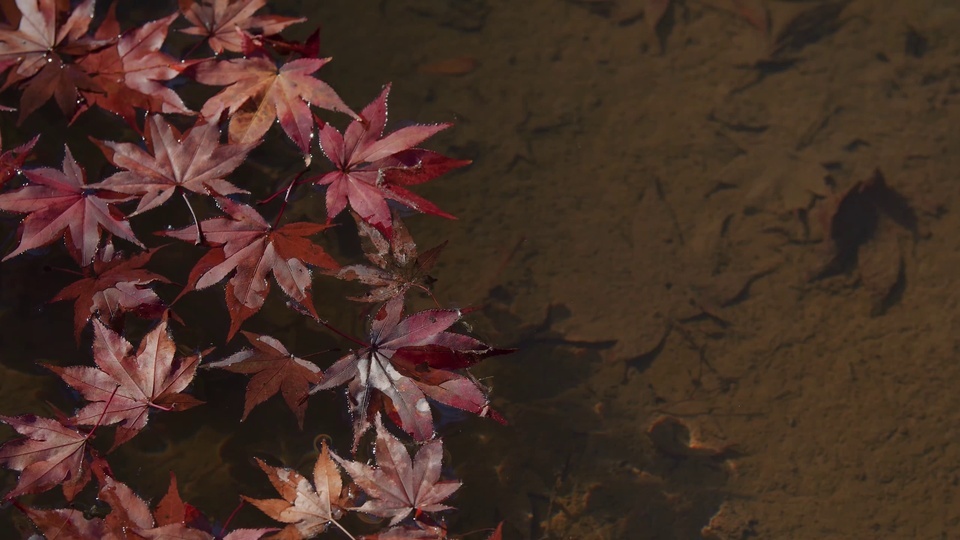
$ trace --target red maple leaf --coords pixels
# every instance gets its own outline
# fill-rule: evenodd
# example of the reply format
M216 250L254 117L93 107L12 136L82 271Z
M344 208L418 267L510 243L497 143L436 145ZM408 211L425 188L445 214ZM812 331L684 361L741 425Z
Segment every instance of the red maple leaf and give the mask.
M199 528L181 518L175 521L165 521L164 505L170 503L171 496L175 496L182 506L188 506L179 501L175 483L152 515L146 502L127 485L109 476L101 475L98 499L109 505L110 511L104 518L85 516L83 512L72 509L41 510L17 505L36 525L47 538L86 540L139 538L146 539L211 540L218 538L225 540L256 540L277 529L239 529L222 536L215 536L206 528Z
M9 499L31 493L38 493L61 485L66 499L71 500L91 479L91 461L96 458L95 452L87 445L93 433L84 433L55 420L28 414L16 417L0 417L1 421L12 427L25 438L8 442L0 448L0 464L10 469L22 472L15 488L5 496Z
M445 528L441 526L426 524L416 520L413 524L408 524L398 525L376 533L371 535L364 535L363 540L450 540Z
M225 51L242 52L242 34L252 32L264 36L275 35L291 24L305 21L305 18L284 17L276 15L254 16L255 12L267 4L265 0L180 0L180 8L185 18L194 26L181 30L185 33L205 37L209 46L217 55Z
M78 87L92 89L92 83L84 72L71 63L65 63L60 55L64 55L68 58L85 54L98 44L86 37L94 12L94 0L86 0L76 7L59 26L56 21L63 16L58 10L56 0L17 0L21 16L17 30L0 29L0 64L5 68L15 64L15 69L11 70L4 85L4 89L30 78L36 78L28 83L21 101L20 116L21 121L54 95L64 114L72 115L77 103Z
M199 355L183 358L176 355L176 345L167 331L167 321L163 321L144 337L136 354L132 354L132 345L98 320L94 320L94 360L97 367L75 366L67 367L47 366L91 402L76 413L75 420L80 425L104 425L119 424L114 441L114 448L131 439L147 424L149 410L185 410L202 403L191 396L180 393L193 381L199 361Z
M440 481L443 451L441 439L434 439L420 446L413 461L404 444L386 430L378 414L375 421L377 436L375 446L376 468L363 463L341 459L337 455L332 456L344 469L369 498L356 510L379 517L390 518L390 525L395 525L415 511L417 516L423 512L436 512L452 508L441 503L462 486L459 481Z
M204 117L211 120L218 119L225 110L230 118L229 133L230 140L241 143L257 142L277 119L287 135L300 149L305 156L309 156L315 118L310 110L310 105L356 116L328 84L311 76L331 59L302 58L287 62L279 67L264 55L223 61L208 61L197 66L196 80L203 84L227 87L206 101L201 111Z
M111 205L130 199L126 196L106 190L100 190L94 185L87 185L84 171L75 161L69 149L65 147L65 154L62 171L49 168L43 168L24 171L28 185L10 193L0 194L0 210L28 214L20 226L20 242L17 248L2 260L6 260L28 250L44 246L65 235L67 248L82 267L92 263L101 240L101 229L105 229L111 233L142 247L123 215Z
M47 510L28 507L19 507L46 538L81 540L106 538L106 530L102 519L95 517L89 519L82 511L74 509L55 509Z
M120 26L115 17L115 2L110 8L107 17L98 29L94 37L105 42L114 42L78 59L78 66L88 74L92 82L89 88L82 88L81 92L86 101L78 114L90 106L95 105L119 115L136 128L136 107L151 112L192 114L175 91L165 86L163 82L172 79L196 62L190 61L180 61L160 51L172 22L177 18L177 13L158 20L148 22L121 35Z
M326 204L328 219L331 220L349 205L363 220L378 228L387 236L391 235L391 216L386 199L393 200L417 211L452 219L452 215L441 210L434 204L402 186L423 183L451 169L469 164L471 162L450 159L435 153L413 147L452 124L414 125L405 127L383 136L387 115L386 101L390 88L388 84L376 99L361 111L362 120L352 121L343 134L328 124L322 126L319 133L321 149L337 170L312 179L317 185L327 185Z
M311 274L306 265L335 271L339 266L323 249L306 238L325 230L327 226L306 222L291 223L275 228L251 207L223 198L218 198L219 205L229 217L204 220L201 225L206 240L215 246L195 264L185 291L203 289L219 282L233 272L226 290L226 299L231 318L229 337L233 336L243 322L262 307L270 288L267 276L271 274L285 294L300 307L317 318L311 295ZM189 241L197 237L197 225L183 229L159 233L163 235Z
M246 192L227 181L225 177L238 167L257 143L241 144L220 144L220 133L217 125L199 121L193 127L182 134L158 115L152 115L146 119L145 140L147 152L132 143L102 142L101 146L107 158L115 165L123 170L102 181L97 187L142 197L134 214L139 214L165 203L179 187L197 193L224 196Z
M132 312L137 313L148 319L158 317L168 308L149 286L152 282L170 283L167 279L143 267L157 250L151 250L127 258L108 250L109 254L101 250L101 257L97 257L91 266L84 268L87 276L67 286L56 295L50 302L74 300L74 327L75 339L79 342L81 332L91 318L99 316L103 320L109 323L125 313Z
M336 276L342 279L358 281L374 288L362 297L348 297L348 299L363 302L385 302L395 297L403 297L410 288L418 288L432 297L432 293L429 287L434 280L427 274L434 266L446 242L432 248L419 256L415 243L395 211L392 216L393 228L393 235L388 239L377 229L353 214L357 222L359 233L372 244L373 251L365 251L365 257L376 266L362 265L351 265L342 267Z
M321 370L311 363L289 353L282 343L273 337L244 332L242 333L255 349L241 351L221 361L205 364L206 368L220 368L236 373L252 375L246 389L244 410L241 421L245 420L252 408L280 392L288 406L294 413L302 430L307 403L306 398L312 385L318 384L322 377Z
M471 337L445 331L462 317L460 310L429 309L403 319L403 298L395 297L382 306L372 321L368 346L342 357L325 372L325 379L312 390L328 389L347 384L354 418L354 448L367 428L373 411L370 406L374 392L387 398L401 427L419 441L429 440L434 436L431 409L427 398L473 413L496 416L489 406L489 400L483 388L474 379L448 370L467 367L488 356L510 352L490 347Z
M295 540L313 538L327 529L330 523L343 530L338 520L342 515L349 496L344 490L340 470L331 458L332 454L324 441L313 471L313 484L293 469L270 466L257 458L258 463L282 498L278 499L255 499L244 496L243 499L256 507L273 519L288 524L275 538L279 540Z
M40 135L36 135L29 141L11 150L6 151L0 154L0 187L6 184L11 178L17 174L25 161L31 155L33 147L39 139Z

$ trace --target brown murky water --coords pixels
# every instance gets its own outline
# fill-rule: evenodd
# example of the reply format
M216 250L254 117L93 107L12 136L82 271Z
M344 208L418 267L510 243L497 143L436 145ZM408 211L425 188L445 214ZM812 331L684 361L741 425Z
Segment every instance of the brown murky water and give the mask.
M391 121L455 121L431 147L475 164L419 190L461 219L450 223L419 217L409 225L421 246L451 241L436 269L438 298L453 305L485 306L471 322L485 340L521 351L486 361L480 369L511 426L469 418L444 427L452 464L465 483L451 529L463 532L507 520L507 538L635 539L950 538L960 536L960 484L958 314L960 151L960 6L949 0L768 1L772 27L767 38L720 0L675 0L657 33L644 22L642 1L383 0L377 4L329 0L277 2L278 11L298 11L322 24L324 51L335 59L324 75L353 106L365 104L392 80ZM291 417L275 402L237 429L241 392L213 379L204 390L212 405L189 412L202 427L185 431L159 414L119 458L127 480L145 495L161 496L168 468L177 471L184 497L221 518L236 504L222 493L268 494L249 455L271 455L295 465L309 459L315 430L299 435ZM4 362L0 410L19 413L23 398L68 400L26 360L77 357L71 343L49 344L49 335L69 335L69 319L47 322L53 308L36 311L48 291L11 292L16 271L4 269ZM306 425L342 430L336 395L312 402ZM285 336L291 350L321 350L330 341L290 318ZM833 266L827 237L843 237L847 230L860 231ZM907 206L914 221L893 220L882 204L890 195ZM831 224L821 217L842 199L845 208ZM877 169L884 175L885 190L866 185ZM150 456L157 470L137 469ZM279 304L267 316L285 316Z

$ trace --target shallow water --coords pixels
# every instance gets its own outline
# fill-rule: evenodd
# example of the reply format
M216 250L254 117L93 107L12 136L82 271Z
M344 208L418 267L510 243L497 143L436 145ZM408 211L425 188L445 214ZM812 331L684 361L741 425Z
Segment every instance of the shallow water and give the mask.
M491 358L474 371L493 388L494 403L511 422L507 427L469 416L442 425L454 471L466 484L454 501L451 530L463 533L507 521L506 538L662 539L807 538L949 538L960 534L960 513L954 501L958 479L958 326L956 174L960 167L960 35L960 8L950 1L757 2L769 8L771 27L765 36L722 0L674 1L662 25L652 30L642 18L643 2L383 0L377 4L330 0L275 2L277 13L301 13L322 25L323 52L335 60L320 72L352 106L361 107L392 81L390 124L453 121L457 126L432 139L428 147L475 164L416 190L460 219L417 217L408 223L420 247L450 241L434 272L441 303L484 308L469 319L475 333L496 346L519 348L515 355ZM338 394L313 398L303 434L281 404L272 400L237 428L243 387L233 378L209 372L197 386L209 404L176 417L161 415L117 456L117 474L146 495L159 498L173 469L185 499L222 518L237 504L222 493L270 495L251 455L274 457L292 466L309 462L318 428L346 446L349 437ZM5 374L0 412L42 410L44 399L65 407L71 396L30 362L80 363L73 343L51 343L47 335L71 335L68 306L37 308L71 277L39 290L29 279L43 263L16 259L3 266ZM852 260L825 273L830 233L820 216L852 186L871 177L877 168L917 216L914 231L883 216L851 250ZM274 297L263 316L281 320L289 349L308 353L334 346L333 339L298 320ZM316 196L296 208L305 215L323 215ZM258 523L253 510L240 514L238 525ZM359 334L357 319L344 315L341 325ZM262 153L265 168L284 167Z

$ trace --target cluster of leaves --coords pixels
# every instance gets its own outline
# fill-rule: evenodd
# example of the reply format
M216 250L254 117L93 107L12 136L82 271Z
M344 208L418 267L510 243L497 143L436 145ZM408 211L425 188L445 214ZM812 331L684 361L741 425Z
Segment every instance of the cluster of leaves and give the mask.
M465 370L484 358L506 352L451 330L464 312L438 308L405 315L412 289L431 294L429 273L444 245L419 253L396 208L453 218L408 188L469 164L417 146L449 124L411 125L385 134L389 86L357 115L316 73L330 58L319 58L316 33L302 43L281 38L277 33L302 19L257 14L267 0L181 0L178 13L122 30L112 5L102 14L92 1L16 0L17 10L0 30L0 68L8 74L3 88L19 88L21 121L52 98L70 121L95 107L122 117L143 143L94 140L116 173L90 180L67 146L61 167L24 167L38 138L0 155L1 211L22 215L17 244L4 260L54 244L61 239L84 275L51 299L74 302L74 339L80 344L92 325L93 366L46 366L87 401L73 414L47 418L29 415L0 418L23 436L0 447L0 464L21 474L7 496L50 538L196 538L255 539L270 534L287 539L311 538L333 527L353 539L339 519L350 511L391 519L388 528L369 538L448 538L438 513L460 482L441 479L442 442L435 433L432 408L438 403L502 421L490 407L487 390ZM181 501L174 483L153 513L141 498L113 476L105 456L146 428L150 414L180 411L203 404L188 391L201 367L250 375L241 422L257 405L280 393L302 428L309 394L345 386L353 421L353 452L374 425L377 466L342 459L324 445L310 482L293 470L259 463L282 498L266 500L244 498L286 528L215 531L197 510ZM263 305L270 290L270 275L294 309L354 343L357 347L325 369L290 353L277 338L243 331L251 347L207 363L214 350L179 355L177 301L185 294L222 284L230 322L227 343ZM282 207L270 221L250 201L250 192L235 172L277 122L309 166L321 152L325 169L284 183ZM371 287L369 294L352 299L373 304L368 339L351 338L320 319L311 292L314 269L329 279L356 280ZM150 241L158 236L194 243L204 250L179 295L168 301L154 286L172 281L146 267L160 248ZM314 239L348 208L367 247L368 264L341 265ZM20 498L59 487L69 502L96 477L99 498L111 506L106 517L91 517L73 509L40 510L27 505ZM292 190L307 184L325 191L326 222L283 222ZM159 209L176 196L188 206L194 223L181 229L135 230L129 218ZM222 88L194 111L173 88L191 82ZM162 51L169 29L178 27L183 34L202 38L180 59ZM129 316L153 321L136 350L123 333ZM312 107L348 114L350 123L342 133L316 115ZM403 442L390 433L385 417L420 446L412 460ZM101 430L113 426L112 446L105 451L92 443ZM218 214L201 219L204 209Z

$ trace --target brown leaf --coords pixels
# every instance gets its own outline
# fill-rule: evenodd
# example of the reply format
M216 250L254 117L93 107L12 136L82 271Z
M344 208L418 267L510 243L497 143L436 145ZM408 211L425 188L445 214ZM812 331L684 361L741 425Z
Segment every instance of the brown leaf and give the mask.
M220 368L236 373L252 375L246 389L244 410L241 421L245 420L253 408L277 393L281 393L288 406L294 413L302 430L307 405L307 397L311 386L317 384L322 378L321 370L313 364L289 353L282 343L273 337L244 332L243 334L255 349L241 351L223 360L207 364L206 368Z
M258 464L268 477L282 499L254 499L244 496L243 499L255 506L273 519L289 525L280 533L280 537L289 539L312 538L326 530L331 523L340 528L337 521L341 515L346 501L339 469L331 458L340 459L331 453L324 442L313 471L314 484L290 468L272 467L257 458Z

